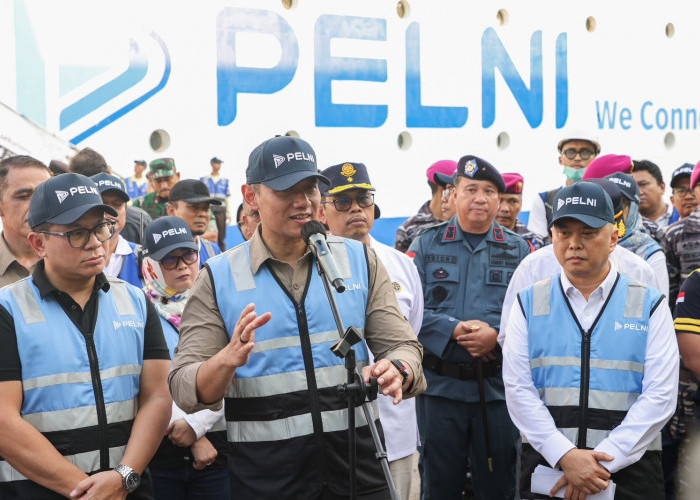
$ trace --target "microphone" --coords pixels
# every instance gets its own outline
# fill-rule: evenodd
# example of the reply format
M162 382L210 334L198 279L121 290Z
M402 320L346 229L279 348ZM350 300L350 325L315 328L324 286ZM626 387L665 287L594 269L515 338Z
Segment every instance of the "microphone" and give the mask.
M312 220L303 225L301 229L301 235L303 239L317 259L322 269L326 276L338 293L344 292L346 288L342 278L326 240L326 230L324 226L320 221Z

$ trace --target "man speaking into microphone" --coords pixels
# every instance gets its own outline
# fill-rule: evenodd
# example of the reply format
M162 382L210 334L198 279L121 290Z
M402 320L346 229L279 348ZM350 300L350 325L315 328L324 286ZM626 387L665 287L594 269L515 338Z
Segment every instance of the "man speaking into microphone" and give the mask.
M169 382L175 402L187 412L219 408L224 397L229 445L228 465L232 491L239 498L301 498L324 499L346 498L348 494L348 454L347 409L336 388L347 380L343 361L329 350L339 337L322 280L316 271L313 256L300 234L303 225L318 218L321 196L317 183L329 181L318 172L314 150L305 141L290 137L275 137L260 144L250 155L243 192L245 202L260 213L260 224L250 240L208 262L193 288L182 319L180 340ZM341 294L334 292L344 327L355 326L365 338L355 346L357 364L366 380L376 376L382 393L393 397L395 403L422 392L426 386L421 367L422 348L400 310L388 274L373 250L353 240L335 239L332 257L347 289ZM364 414L357 408L357 498L388 499L388 491ZM368 367L368 347L377 361Z

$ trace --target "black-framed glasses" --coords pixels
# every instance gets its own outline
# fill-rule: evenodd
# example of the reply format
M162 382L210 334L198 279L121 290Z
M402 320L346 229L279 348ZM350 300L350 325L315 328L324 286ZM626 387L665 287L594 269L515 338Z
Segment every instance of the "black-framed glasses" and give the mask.
M183 254L177 255L168 254L160 260L161 266L166 270L171 270L176 269L182 260L186 265L192 265L197 261L199 252L196 250L190 250Z
M372 206L374 203L374 193L365 193L360 195L355 198L347 197L343 197L335 198L332 202L336 210L342 212L350 210L355 200L360 208L366 208ZM331 202L332 201L327 201L323 204Z
M681 197L684 197L690 193L694 193L692 189L681 187L677 187L679 188L673 188L672 192L673 192L674 195L677 195Z
M563 151L562 153L567 159L571 160L575 159L576 155L578 154L582 160L587 160L595 154L591 149L585 148L578 150L574 148L570 148Z
M73 248L80 249L85 247L89 241L91 234L94 234L100 243L108 240L113 237L116 221L109 221L105 221L90 229L86 229L82 228L65 232L59 232L43 230L37 232L50 235L66 237L70 246Z

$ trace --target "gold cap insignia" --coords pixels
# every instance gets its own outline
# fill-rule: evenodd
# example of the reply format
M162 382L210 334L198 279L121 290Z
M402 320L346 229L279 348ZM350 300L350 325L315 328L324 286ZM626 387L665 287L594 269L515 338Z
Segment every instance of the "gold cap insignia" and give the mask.
M341 175L346 177L349 183L353 181L352 175L353 176L357 171L352 164L348 163L347 163L342 166L341 171Z
M473 159L468 161L465 165L465 175L472 177L475 175L478 170L478 167L475 160L474 161Z

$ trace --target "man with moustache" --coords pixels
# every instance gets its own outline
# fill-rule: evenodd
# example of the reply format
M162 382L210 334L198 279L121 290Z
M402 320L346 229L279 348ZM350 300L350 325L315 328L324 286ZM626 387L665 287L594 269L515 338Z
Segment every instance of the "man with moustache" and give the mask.
M407 255L374 239L370 234L374 221L380 217L380 210L374 202L374 189L364 164L347 162L327 168L320 173L330 180L330 184L322 186L321 221L329 227L332 234L360 241L374 250L387 270L402 313L408 320L414 333L420 331L423 315L423 292L416 267ZM392 398L380 395L378 401L380 421L384 430L387 452L391 474L401 499L408 500L411 487L412 469L412 458L417 448L417 428L414 399L405 400L398 405L393 405Z
M222 252L217 245L202 237L207 231L211 217L211 205L219 206L223 203L220 199L212 197L206 185L201 181L193 179L185 179L175 184L170 192L167 210L168 215L179 217L186 221L199 247L200 267L203 267L208 259Z
M677 221L688 217L698 205L698 201L690 186L690 179L693 169L693 165L689 163L685 163L672 172L670 183L672 194L670 199L675 211L669 220L669 225Z
M564 486L566 498L581 499L607 489L611 479L616 485L615 498L619 500L664 499L660 431L675 409L679 358L670 311L661 292L618 272L610 256L618 241L612 201L602 186L583 181L562 189L555 198L551 229L554 252L563 272L538 282L521 291L510 312L503 352L504 359L503 374L509 413L522 434L520 496L527 499L552 497ZM559 469L564 472L548 492L531 492L531 477L538 464Z
M510 499L514 498L517 431L507 414L501 371L501 356L497 338L503 300L509 280L521 260L531 252L527 241L495 222L501 195L506 191L503 177L488 161L468 154L459 160L454 180L456 215L446 222L426 230L414 241L406 255L413 256L424 291L424 319L418 338L425 350L423 365L428 386L416 403L422 450L423 477L422 492L427 499L461 499L468 462L471 468L473 486L478 500Z
M228 462L231 491L242 498L289 498L334 499L348 497L348 455L346 402L338 395L337 386L348 380L343 360L329 350L338 339L336 325L313 256L301 236L301 228L309 221L318 219L321 200L318 182L330 182L318 172L315 153L309 144L299 138L277 136L260 144L250 155L243 192L246 203L260 213L261 221L252 239L208 261L192 289L181 323L180 340L169 381L175 403L188 413L206 408L218 409L224 396L229 446ZM396 404L422 391L425 386L420 366L421 349L398 305L391 281L374 250L355 240L328 237L338 267L343 270L347 292L335 295L343 324L360 329L364 338L354 347L364 379L377 376L380 390ZM357 496L366 500L387 498L387 488L363 412L357 410ZM368 348L375 354L377 362L368 364Z
M524 183L523 177L517 173L504 173L503 177L506 187L505 193L501 195L501 199L499 205L499 209L496 216L496 220L501 226L505 227L514 232L523 238L530 244L533 251L545 246L545 239L529 230L518 218L522 205L522 195Z
M38 185L51 177L50 172L44 164L29 156L14 156L0 161L0 217L2 221L2 233L0 239L0 287L13 283L30 275L30 268L38 261L39 257L28 241L27 237L31 230L27 221L30 201L32 194Z
M31 276L0 290L0 411L0 495L3 499L52 498L151 498L149 476L140 477L155 451L166 428L171 403L166 384L169 355L157 313L142 290L103 274L107 241L113 236L114 222L104 215L116 216L115 210L103 204L96 183L81 175L68 172L38 185L32 196L29 211L29 241L41 260L35 265Z
M150 162L149 167L149 176L154 191L133 201L133 206L141 208L154 220L162 216L167 215L167 203L169 199L171 189L180 179L180 173L177 171L174 159L170 158L159 158Z

